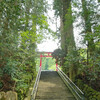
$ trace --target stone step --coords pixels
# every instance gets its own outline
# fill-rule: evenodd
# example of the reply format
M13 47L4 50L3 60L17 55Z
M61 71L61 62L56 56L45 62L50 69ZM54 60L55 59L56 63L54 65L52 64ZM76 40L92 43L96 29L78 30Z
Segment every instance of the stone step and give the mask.
M73 96L70 92L66 92L62 91L63 92L37 92L37 96L42 97L43 96L44 97L45 95L46 98L53 97L63 97L61 96L69 97L73 97Z
M75 98L73 97L65 97L67 96L61 97L57 97L51 96L53 97L47 96L49 97L41 96L43 97L37 96L36 100L75 100Z
M48 89L46 88L50 89L48 88L59 89L64 89L69 90L66 86L66 88L62 86L58 86L48 85L43 86L45 85L40 86L42 85L40 85L39 84L38 89L40 88L44 89L44 88Z
M75 100L74 96L72 94L68 88L67 86L66 88L66 86L62 80L57 73L58 72L52 71L45 71L47 72L42 72L41 74L40 81L38 87L37 93L36 96L36 100Z
M56 99L49 98L49 99L46 98L46 99L45 98L41 99L36 99L36 100L74 100L76 99L72 97L68 97L68 98Z
M38 91L43 92L62 92L60 91L66 92L70 92L70 90L68 89L62 88L61 86L61 88L49 87L43 87L45 88L39 87L37 93Z

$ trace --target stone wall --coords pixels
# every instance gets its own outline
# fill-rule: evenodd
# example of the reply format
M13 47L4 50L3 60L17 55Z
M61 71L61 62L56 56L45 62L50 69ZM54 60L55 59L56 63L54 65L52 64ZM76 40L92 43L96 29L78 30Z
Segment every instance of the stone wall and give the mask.
M0 92L0 100L18 100L17 93L13 91L7 91L9 92L4 93L6 92Z

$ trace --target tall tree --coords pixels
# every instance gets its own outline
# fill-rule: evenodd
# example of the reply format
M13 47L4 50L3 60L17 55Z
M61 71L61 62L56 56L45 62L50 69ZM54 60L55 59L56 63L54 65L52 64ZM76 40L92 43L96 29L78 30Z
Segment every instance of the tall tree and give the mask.
M73 32L73 25L72 10L71 0L55 0L54 3L54 9L56 10L55 13L58 17L59 14L60 18L60 26L61 40L61 46L63 50L66 54L65 57L74 47L75 49L75 44ZM73 69L74 65L72 63L72 67L71 65L69 70L71 80L74 75L74 71L73 73L74 70ZM65 62L64 60L63 62ZM66 68L65 69L66 71Z
M48 27L47 18L44 13L46 12L47 1L45 0L0 0L0 81L0 87L2 83L3 88L2 88L4 91L11 90L13 90L12 89L17 91L19 96L19 100L23 100L23 96L24 96L26 91L23 91L28 89L30 81L35 74L35 59L36 47L36 43L38 43L44 38L44 34L45 30L48 30ZM10 80L6 80L7 77ZM22 94L21 90L22 91L24 92ZM25 81L26 79L27 81L27 82ZM0 89L1 90L1 86Z
M91 9L90 6L91 5L88 5L86 0L82 0L83 16L85 23L85 27L84 25L86 35L88 36L92 36L91 37L92 38L88 39L87 43L88 42L87 44L88 48L88 52L90 55L94 55L92 54L95 48L94 41L93 37L92 37L93 32L92 34L92 22L91 24L92 19L91 18L93 17L91 13L93 13L89 10ZM94 0L89 1L91 2Z

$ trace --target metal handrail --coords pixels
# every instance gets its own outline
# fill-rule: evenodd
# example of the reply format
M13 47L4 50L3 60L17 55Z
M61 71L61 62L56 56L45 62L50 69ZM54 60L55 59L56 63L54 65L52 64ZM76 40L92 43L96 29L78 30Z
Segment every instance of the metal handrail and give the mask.
M84 93L74 84L64 72L58 67L57 66L58 73L64 81L65 83L71 91L77 100L84 100Z
M41 70L41 66L38 72L34 86L31 94L31 100L35 100L37 90L39 81L40 80Z

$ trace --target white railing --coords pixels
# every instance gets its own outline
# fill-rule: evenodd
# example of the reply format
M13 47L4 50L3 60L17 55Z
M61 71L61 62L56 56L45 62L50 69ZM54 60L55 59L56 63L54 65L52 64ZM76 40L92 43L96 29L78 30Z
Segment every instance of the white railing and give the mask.
M31 100L35 100L37 90L39 81L40 80L41 72L41 66L38 72L34 86L31 94Z
M70 90L73 94L75 96L76 100L85 100L84 95L84 93L74 84L64 72L58 67L57 68L58 72L57 70L58 73L61 77Z

